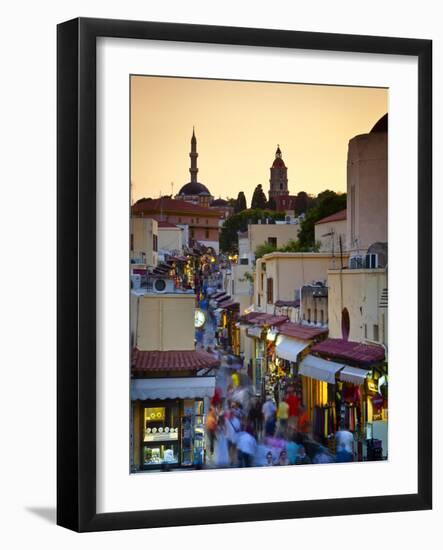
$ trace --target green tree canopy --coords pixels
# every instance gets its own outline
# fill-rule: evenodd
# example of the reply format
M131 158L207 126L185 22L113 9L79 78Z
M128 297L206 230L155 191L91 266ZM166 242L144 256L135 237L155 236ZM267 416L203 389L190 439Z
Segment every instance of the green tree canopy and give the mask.
M245 195L243 191L239 191L237 198L234 205L234 213L238 213L243 211L247 209L247 204Z
M297 239L301 247L314 249L316 244L315 239L314 227L316 222L323 218L346 208L346 193L338 193L328 190L322 191L324 192L319 193L315 201L315 205L306 212L305 217L301 224L301 229Z
M256 186L256 187L253 194L251 204L251 209L265 209L267 204L267 201L265 193L263 192L262 185L260 184Z
M253 224L258 223L258 220L265 220L267 217L271 223L275 223L275 220L284 220L284 213L279 213L261 209L248 209L233 215L224 222L220 235L220 247L223 252L228 253L233 253L238 251L238 232L243 232L247 230L248 224Z
M275 211L277 207L276 204L275 199L272 197L271 196L268 202L267 201L266 207L267 209Z

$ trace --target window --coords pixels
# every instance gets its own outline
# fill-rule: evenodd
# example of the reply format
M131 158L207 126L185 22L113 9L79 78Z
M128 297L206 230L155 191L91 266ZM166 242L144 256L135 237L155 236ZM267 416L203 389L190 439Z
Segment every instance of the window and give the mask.
M240 264L243 265L248 265L248 258L240 258Z
M314 311L314 323L317 323L317 308L315 308Z
M153 251L156 252L158 251L158 236L155 234L153 234Z
M194 229L191 228L190 231L190 235L193 240L194 237Z
M130 239L130 250L133 251L134 249L134 236L131 232Z
M375 341L379 341L379 328L378 324L374 324L373 327L373 340Z
M276 248L277 248L277 238L275 237L268 237L268 244Z
M310 324L311 320L311 310L312 309L308 308L307 313L308 318L307 320Z
M273 280L272 278L268 278L267 281L267 302L268 304L272 304L274 300L273 299Z
M261 280L260 289L262 292L264 288L264 275L262 272L261 276Z
M364 327L364 338L366 339L368 338L367 333L368 332L367 329L367 324L365 324Z
M209 231L207 228L205 231L205 238L208 239L209 237Z
M181 224L182 223L182 219L180 216L178 219L178 223Z
M209 222L207 218L206 221L206 225L209 225Z
M261 306L261 298L259 293L257 296L257 304L260 309Z
M324 322L324 312L322 309L320 312L320 322L323 326Z

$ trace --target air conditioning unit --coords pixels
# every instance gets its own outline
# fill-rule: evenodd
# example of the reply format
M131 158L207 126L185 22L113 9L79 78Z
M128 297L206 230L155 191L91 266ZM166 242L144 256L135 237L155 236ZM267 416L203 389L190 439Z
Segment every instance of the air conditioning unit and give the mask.
M365 268L370 269L374 269L378 268L378 254L374 253L370 253L365 255Z
M349 269L361 269L365 267L365 260L363 256L359 255L354 255L349 258Z
M173 293L174 291L174 284L173 280L165 278L154 278L152 284L152 289L154 293L161 293L159 294L168 293Z

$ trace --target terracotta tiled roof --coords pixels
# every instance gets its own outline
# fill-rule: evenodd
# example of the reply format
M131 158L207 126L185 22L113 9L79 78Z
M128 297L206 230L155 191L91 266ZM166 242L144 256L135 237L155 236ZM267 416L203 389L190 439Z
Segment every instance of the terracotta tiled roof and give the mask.
M348 210L344 209L331 215L321 219L316 222L315 221L315 225L320 224L333 222L338 221L346 220L347 218L347 211Z
M177 225L171 223L166 221L161 220L157 220L159 229L160 228L177 228Z
M156 371L181 371L196 370L218 366L221 362L210 354L205 351L141 351L135 348L132 354L132 372L141 374Z
M307 326L297 323L288 322L279 326L279 333L287 336L292 337L303 340L310 340L315 338L328 332L328 328L313 327Z
M313 346L312 351L329 358L345 361L350 361L366 365L383 361L385 358L385 352L383 347L379 345L370 345L357 342L348 341L341 339L328 339Z
M132 207L133 214L146 213L158 214L161 213L174 213L179 212L193 214L199 214L213 217L219 214L216 210L200 206L195 205L189 202L182 200L176 200L165 197L155 199L148 199L135 203Z
M232 300L228 300L227 302L223 302L220 304L219 305L221 309L239 309L239 303Z
M288 316L278 316L270 314L257 312L251 312L240 317L240 321L260 326L268 325L266 326L277 326L288 321Z

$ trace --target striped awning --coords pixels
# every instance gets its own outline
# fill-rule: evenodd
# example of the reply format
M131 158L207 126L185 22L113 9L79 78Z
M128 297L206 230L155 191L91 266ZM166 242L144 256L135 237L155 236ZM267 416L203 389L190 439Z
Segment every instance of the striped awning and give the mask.
M195 376L197 377L167 378L133 379L131 382L131 400L162 399L188 399L209 397L213 396L215 389L215 376Z

